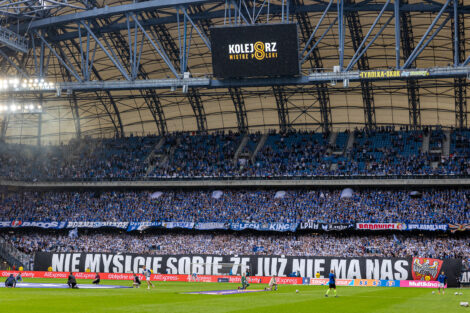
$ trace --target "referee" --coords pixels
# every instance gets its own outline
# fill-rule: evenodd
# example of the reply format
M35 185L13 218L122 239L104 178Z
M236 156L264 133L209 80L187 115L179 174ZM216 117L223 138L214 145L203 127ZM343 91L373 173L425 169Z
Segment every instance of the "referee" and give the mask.
M337 296L336 285L336 277L334 273L334 270L331 270L329 276L329 288L326 292L325 297L328 297L328 295L331 289L333 289L335 297L339 297Z

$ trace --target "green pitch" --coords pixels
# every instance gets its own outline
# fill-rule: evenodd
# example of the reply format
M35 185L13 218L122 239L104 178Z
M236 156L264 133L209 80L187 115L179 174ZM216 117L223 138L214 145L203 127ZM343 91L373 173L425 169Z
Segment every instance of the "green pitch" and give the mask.
M463 296L454 296L455 289L449 289L445 295L432 294L432 289L359 287L338 287L338 298L324 296L326 288L318 286L280 286L278 291L228 295L191 295L183 293L207 290L220 290L237 289L237 284L221 283L196 283L154 282L156 289L147 290L144 281L142 287L138 289L83 290L58 289L12 289L0 288L0 311L5 312L26 312L30 313L43 312L51 313L76 312L92 313L107 312L214 312L292 312L296 313L305 312L356 312L360 313L381 312L425 313L434 312L470 312L470 308L463 308L459 306L460 301L469 301L470 291L463 290ZM25 279L25 282L45 282L64 283L64 280L42 279ZM131 281L102 281L103 285L119 284L130 286ZM250 289L263 289L265 285L252 284ZM78 281L80 285L91 281Z

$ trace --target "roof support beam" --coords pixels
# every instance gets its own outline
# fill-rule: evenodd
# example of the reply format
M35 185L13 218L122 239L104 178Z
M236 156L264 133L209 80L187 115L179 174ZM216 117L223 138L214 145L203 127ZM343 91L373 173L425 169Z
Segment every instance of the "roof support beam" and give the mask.
M28 40L23 36L19 34L1 26L0 27L0 43L1 43L16 51L24 53L28 53Z
M26 78L30 76L18 65L12 60L11 59L1 48L0 50L0 55L3 56L4 60L5 60L12 66L16 69L18 73L21 77L25 77Z
M94 90L97 98L101 103L114 127L115 133L117 137L124 137L125 135L121 118L120 112L114 99L111 94L110 90L99 88ZM80 59L85 57L81 51L77 42L73 40L70 40L70 45L65 45L74 61L78 65L80 62L73 50L70 48L72 47L81 54ZM99 91L103 91L105 92L110 103L117 118L117 122L115 121L115 117L112 115L104 98L100 95ZM91 70L97 79L102 80L101 76L99 72L93 65L94 64L89 64L89 70ZM69 93L69 91L73 93L75 89L69 88L65 88ZM65 52L61 49L59 49L61 55L65 57ZM69 79L70 81L70 71L67 71ZM78 82L79 84L83 84L85 82ZM56 31L53 32L57 33Z
M394 17L390 17L384 24L370 42L361 50L359 54L358 55L359 50L357 51L356 52L346 70L347 71L349 71L366 52L369 48L376 40L388 26L391 21ZM365 42L366 38L365 37L363 42Z
M178 7L178 17L181 9L183 13L183 35L181 33L178 22L178 27L180 47L180 52L182 63L180 70L184 76L183 72L190 71L188 65L189 49L191 41L192 31L190 34L188 39L188 21L197 32L203 41L207 44L207 36L209 33L210 20L205 23L199 21L202 31L200 31L196 24L194 24L187 11L194 13L193 11L198 12L202 11L202 8L197 5L187 7ZM190 88L189 87L187 97L195 116L198 130L199 133L205 133L208 127L203 102L198 89ZM183 39L183 45L181 45L181 34ZM210 45L208 47L210 51Z
M408 100L409 114L409 122L412 128L415 129L419 128L421 125L420 94L419 89L419 81L415 80L406 80ZM415 48L414 41L413 29L412 25L411 14L405 11L400 13L401 35L401 46L403 53L404 59L408 59ZM412 62L411 67L416 68L416 60ZM408 0L401 0L405 6L408 2Z
M142 65L140 63L140 57L142 50L143 38L142 38L140 50L137 49L137 29L140 25L137 20L137 16L133 15L132 17L136 22L134 29L134 48L132 48L132 39L127 44L121 33L112 33L110 37L111 41L123 64L127 64L125 60L129 60L129 64L132 64L132 77L134 81L137 78L148 80L149 76ZM154 88L142 89L139 90L154 120L160 135L163 135L167 133L167 126L165 117L160 100ZM130 16L127 16L128 35L131 37ZM99 5L96 0L89 0L88 2L90 6L98 7ZM111 20L108 18L104 18L104 24L112 24ZM150 37L147 39L151 40ZM163 47L162 50L164 52Z
M179 49L177 44L171 36L166 26L164 25L154 25L153 30L154 36L157 36L162 44L169 58L173 64L180 64L181 59L180 56L182 52L186 56L187 47L184 47L184 52ZM207 121L205 116L205 112L201 97L197 89L193 88L188 88L188 100L193 110L196 120L199 133L200 132L205 132L207 129ZM157 12L148 12L147 15L154 18L158 17ZM208 34L208 28L206 29L204 24L201 27L203 33ZM183 67L179 66L178 70L183 72L183 68L186 68L185 61L183 61ZM188 10L193 9L191 6ZM187 19L185 14L184 17Z
M401 31L400 10L400 1L402 0L394 0L394 9L395 29L395 42L396 62L396 68L400 68L401 61L400 58L400 49Z
M36 34L49 49L56 57L59 62L75 77L77 81L81 82L83 81L82 79L75 70L74 70L72 65L68 64L70 62L66 62L66 56L64 55L60 56L55 50L44 38L39 32L36 32Z
M248 123L245 105L244 98L240 88L228 88L231 97L234 104L237 120L238 129L240 133L246 133L248 129Z
M156 124L159 134L163 135L167 133L167 126L164 114L161 103L159 97L154 89L141 89L140 92ZM128 64L125 62L127 59L131 59L131 53L129 48L128 50L129 45L120 33L112 33L110 37L112 45L117 52L119 57L124 64ZM139 64L134 64L135 68L136 74L139 79L147 80L149 77L143 66ZM137 54L137 50L134 50L134 53ZM110 21L105 20L106 23Z
M242 92L240 88L229 88L229 92L233 102L237 118L237 123L238 129L240 133L246 133L248 130L248 124L246 111L244 99ZM207 122L205 116L204 106L202 104L201 107L202 111L204 115L204 121L198 115L200 114L199 109L195 110L194 104L200 102L202 103L199 92L195 89L191 88L189 90L188 98L195 113L198 124L198 130L200 124L205 126L204 131L207 129ZM201 38L208 38L210 33L209 29L213 26L212 22L209 20L199 20L199 25L201 30L200 33ZM197 14L204 12L204 9L199 5L193 5L188 8L188 12L183 12L189 17L188 13ZM193 25L197 30L196 25Z
M376 124L375 115L375 108L373 91L373 87L371 81L365 80L361 80L361 89L363 100L365 122L366 128L374 128ZM348 22L348 26L350 31L353 47L356 52L359 50L360 46L363 41L364 37L362 33L362 29L358 12L346 12L346 18ZM358 66L359 70L369 70L369 66L368 59L365 52L358 60ZM341 0L344 1L348 1L348 4L354 3L354 0ZM342 64L339 65L342 67Z
M162 79L156 79L129 81L117 80L111 80L103 81L97 76L98 80L83 82L65 82L56 84L54 88L43 88L41 92L56 93L57 89L64 90L89 91L120 90L159 89L179 88L186 85L191 88L211 88L251 87L274 86L313 85L335 81L342 81L347 78L350 81L363 81L367 82L378 81L384 81L384 78L377 77L363 78L360 71L352 71L339 73L328 72L320 73L312 73L308 76L292 77L250 78L251 79L227 79L221 80L206 78ZM419 69L411 71L403 71L403 74L413 73L413 78L403 75L395 77L386 78L387 81L394 80L425 80L443 78L466 77L470 74L470 68L466 67L443 67L439 68ZM12 93L19 94L35 93L35 90L8 89L0 91L4 94ZM368 71L373 73L388 72L401 72L397 69L386 69L380 70Z
M453 20L453 26L454 52L454 66L458 66L460 64L459 55L460 48L459 43L459 23L457 22L459 18L458 10L459 2L458 0L453 0L453 7L454 11Z
M319 101L320 105L321 120L323 132L328 133L330 132L332 127L331 127L333 123L332 119L330 99L329 95L328 86L326 83L322 83L324 84L319 84L317 87L317 97Z
M30 25L27 25L28 28L33 29L44 27L52 27L56 25L69 23L83 20L100 18L104 18L116 15L120 15L132 12L153 11L160 8L172 7L193 4L202 3L218 2L215 0L153 0L140 3L136 3L114 6L94 9L72 14L62 15L41 19L36 21L32 21Z
M77 138L81 138L81 127L80 116L78 107L78 103L76 93L75 91L72 91L68 98L69 103L73 118L76 132L76 136ZM72 79L69 71L64 68L65 67L60 67L60 70L63 77L67 79L67 81L71 81Z
M99 46L100 46L101 50L105 53L112 62L121 73L126 80L131 80L127 72L122 65L117 59L116 56L112 50L111 48L109 52L98 37L85 22L82 21L81 23ZM103 39L108 47L109 48L110 48L109 44L105 38L103 36Z
M387 23L384 24L376 35L370 43L364 48L364 46L372 32L382 16L385 10L385 9L390 2L392 0L387 0L387 1L377 17L376 18L369 30L357 49L355 49L355 53L350 62L346 68L346 71L349 71L357 62L367 50L370 46L377 38L387 26L393 17L390 17L390 18Z
M283 133L287 132L290 126L287 99L284 92L283 93L283 88L280 86L273 86L273 91L276 101L277 109L279 120L279 122L280 132Z
M344 61L344 52L345 36L344 15L344 2L348 0L337 0L338 25L339 48L339 65L340 71L343 71Z
M311 68L320 71L323 69L323 64L319 49L318 49L317 45L319 41L315 38L315 34L323 18L327 11L326 10L314 30L311 24L307 13L296 13L296 16L301 33L302 38L305 44L304 51L308 49L312 52L310 57L308 58ZM320 107L321 121L321 125L324 132L327 133L331 130L331 125L332 121L330 99L328 90L328 86L325 82L316 86L316 97ZM296 7L304 5L303 0L296 0L295 3ZM330 0L328 9L334 1ZM308 33L310 36L307 40Z
M420 40L418 44L415 48L410 56L405 62L403 66L403 68L408 68L410 65L424 49L429 43L437 34L442 28L448 20L447 18L441 25L426 42L427 43L423 44L427 37L439 20L449 4L450 4L451 0L447 0L446 2L441 9L423 36Z
M330 24L317 41L316 40L310 48L310 49L302 59L301 59L300 63L303 64L309 57L314 50L317 49L317 46L333 27L336 23L338 19L338 17L336 17Z
M147 32L145 30L141 25L135 15L133 15L133 18L136 24L141 30L143 34L154 48L157 52L159 54L175 76L176 77L180 76L170 60L165 51L159 42L154 42Z
M300 54L303 55L307 49L311 45L312 41L316 42L315 37L315 35L318 29L322 23L331 6L334 0L330 0L330 1L327 7L323 13L314 29L310 31L311 27L310 25L309 29L310 36L308 39L305 43L305 46L303 50ZM298 19L300 17L308 17L306 13L304 12L298 12L297 15ZM303 0L294 0L295 4L298 5L304 5ZM303 38L305 42L305 36L307 35L302 32Z
M209 21L213 19L225 19L227 11L223 7L223 0L215 3L220 3L223 8L216 7L193 14L188 13L193 22L197 24L200 21ZM434 1L431 3L424 3L402 4L399 9L399 13L408 12L418 12L437 13L443 6ZM378 12L383 8L383 4L377 4L365 3L371 1L364 1L358 4L349 4L345 3L343 10L345 14L348 12ZM301 6L292 7L291 14L314 12L315 13L323 13L328 6L325 2ZM172 14L161 17L141 21L142 26L147 29L149 26L167 24L173 24L177 22L177 14ZM121 23L117 20L116 22L102 27L98 30L94 30L96 34L99 30L100 34L111 32L117 32L127 29L126 22ZM47 38L49 42L56 41L61 41L72 38L78 38L78 31L70 31L53 38ZM269 15L281 14L282 9L281 5L276 5L272 3L269 6ZM155 12L155 9L149 11L145 10L130 10L121 12L118 14L105 14L104 17L108 17L112 15L124 16L127 12L133 12L142 14L138 12ZM70 14L58 24L72 24L76 22L75 15ZM90 14L100 10L90 10L82 13L90 13L89 20L103 18L102 14ZM470 14L470 6L462 6L458 13L466 14ZM393 13L395 10L394 5L388 5L385 11ZM46 28L49 24L41 22L40 28ZM24 23L25 25L22 31L26 31L30 23ZM263 9L262 15L266 15L268 11ZM42 20L38 20L31 23L33 25ZM452 13L448 8L445 12ZM54 20L51 28L56 24ZM144 3L149 3L153 1L141 2ZM199 4L203 2L195 1Z
M408 80L407 83L408 107L409 105L409 121L412 128L415 129L419 128L421 125L421 116L419 86L419 82L416 80Z
M180 72L179 60L180 60L178 47L167 28L163 23L162 25L155 25L151 27L148 32L154 40L156 42L158 42L162 45L162 49L166 54L169 60L174 66L176 72ZM161 130L161 134L168 133L167 126L165 117L162 106L159 100L158 101L154 101L155 115L158 119ZM154 18L158 18L158 13L154 12L144 12L145 19ZM148 89L147 93L156 94L154 89ZM160 98L155 98L156 100Z
M467 78L454 78L455 90L455 101L456 123L457 128L467 128L467 98Z
M188 99L190 103L196 118L197 128L199 133L205 133L207 130L207 122L204 108L202 100L198 90L193 88L190 89L192 89L188 94Z
M37 146L41 146L42 128L42 113L38 113L40 114L37 114L38 121L37 122ZM39 97L39 103L43 108L43 94L41 93Z
M0 125L0 142L5 140L6 135L8 128L10 116L9 114L5 114L3 117L2 121Z
M18 30L23 31L30 29L34 29L48 27L52 27L65 24L74 23L80 20L95 19L103 18L118 15L124 15L130 12L149 12L164 8L209 3L219 3L223 5L224 0L152 0L139 3L134 3L84 11L77 13L57 16L35 20L30 23L26 23ZM420 2L401 6L399 11L418 12L438 12L442 6L438 2L434 1L430 3ZM369 3L372 1L363 1L363 3L355 4L344 4L344 12L351 11L359 11L376 12L381 10L382 4ZM310 4L296 9L292 8L290 14L294 14L300 11L305 12L323 12L327 6L327 2ZM283 6L270 3L269 8L270 14L282 14ZM204 13L216 18L224 18L225 10L222 10ZM467 14L470 12L470 6L463 6L461 12ZM395 8L388 6L387 11L393 12ZM169 21L166 23L174 23L174 21Z
M454 13L452 21L453 26L452 29L452 35L454 42L454 64L458 65L465 60L465 43L466 39L465 34L465 15L459 12L458 6L463 7L463 0L454 0ZM464 77L458 77L454 79L455 113L456 127L461 128L465 128L468 126L467 121L467 79Z
M150 33L155 40L161 43L163 49L174 66L177 73L180 71L180 67L179 62L180 59L178 46L174 40L165 24L157 24L150 27L149 30ZM144 12L143 15L142 21L152 19L158 18L158 13L154 12Z
M73 115L76 133L76 137L79 138L81 138L81 124L79 111L78 106L78 101L76 95L77 94L73 91L69 100L71 107L72 115Z
M205 32L201 32L190 16L187 12L185 8L181 8L184 15L189 21L193 27L199 35L207 47L208 47L209 51L211 51L211 47L210 42L208 38L204 33Z

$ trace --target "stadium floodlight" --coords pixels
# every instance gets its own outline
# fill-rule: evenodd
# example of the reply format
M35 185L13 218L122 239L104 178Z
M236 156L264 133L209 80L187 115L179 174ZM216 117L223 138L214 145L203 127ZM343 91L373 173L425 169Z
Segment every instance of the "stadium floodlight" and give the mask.
M41 105L37 105L32 103L26 103L20 104L13 103L9 104L0 104L0 114L8 114L6 115L13 114L39 114L43 113L43 109Z
M20 91L26 91L39 90L37 91L45 90L49 91L55 89L55 84L47 81L43 78L39 77L35 78L26 78L21 80L15 77L11 77L7 78L0 78L0 92Z

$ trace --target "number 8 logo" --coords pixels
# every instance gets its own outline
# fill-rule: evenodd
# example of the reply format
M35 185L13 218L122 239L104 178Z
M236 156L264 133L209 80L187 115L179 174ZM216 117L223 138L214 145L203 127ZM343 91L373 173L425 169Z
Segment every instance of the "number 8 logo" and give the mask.
M257 60L263 60L265 57L265 53L264 48L265 50L264 43L259 41L254 44L254 47L255 51L254 55Z

